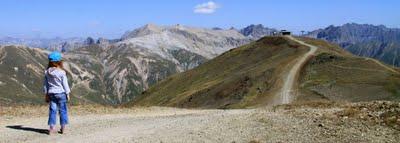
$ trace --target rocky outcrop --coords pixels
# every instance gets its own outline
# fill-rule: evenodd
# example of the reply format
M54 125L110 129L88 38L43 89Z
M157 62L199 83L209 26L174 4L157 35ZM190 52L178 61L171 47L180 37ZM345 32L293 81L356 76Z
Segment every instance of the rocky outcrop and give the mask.
M278 32L276 31L278 30L266 27L265 27L261 24L256 25L252 24L240 30L240 34L241 33L246 36L254 40L256 40L262 37L272 35L273 32Z

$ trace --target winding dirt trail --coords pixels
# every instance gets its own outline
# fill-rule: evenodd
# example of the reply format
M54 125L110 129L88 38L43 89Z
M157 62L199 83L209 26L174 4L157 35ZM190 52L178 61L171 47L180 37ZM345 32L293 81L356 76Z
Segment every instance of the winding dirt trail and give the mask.
M366 60L370 60L376 63L386 69L390 71L395 73L400 74L400 72L390 67L375 59L370 58L366 58Z
M311 57L317 51L318 47L313 45L308 44L295 38L291 36L287 36L287 38L288 38L299 43L308 47L310 47L310 49L304 56L299 59L296 60L298 60L296 64L292 67L287 76L285 79L283 86L280 93L281 94L280 99L280 103L283 104L287 104L291 102L293 98L292 92L293 90L294 85L296 81L296 77L300 70L301 70L301 66L306 62L307 62L307 59Z

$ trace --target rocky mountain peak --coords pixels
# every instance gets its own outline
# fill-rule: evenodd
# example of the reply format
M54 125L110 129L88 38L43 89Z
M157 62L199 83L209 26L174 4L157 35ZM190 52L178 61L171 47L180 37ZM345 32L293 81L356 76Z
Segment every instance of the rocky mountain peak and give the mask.
M147 24L143 26L132 31L129 31L125 33L122 37L123 40L132 38L139 37L155 33L159 33L162 32L163 28L154 24Z
M241 33L246 36L252 39L258 39L265 36L269 35L273 32L275 32L278 30L274 29L273 29L265 27L261 24L255 24L257 25L252 24L240 30L240 34Z
M90 45L95 44L95 40L91 37L87 37L85 41L84 42L85 45Z

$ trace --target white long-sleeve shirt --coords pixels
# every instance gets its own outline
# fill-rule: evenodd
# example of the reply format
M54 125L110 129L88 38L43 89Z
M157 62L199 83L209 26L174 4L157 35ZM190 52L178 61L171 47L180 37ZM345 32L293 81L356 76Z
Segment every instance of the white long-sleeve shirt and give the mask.
M68 80L66 74L66 72L59 68L51 67L45 71L45 76L43 89L45 94L54 93L64 93L64 91L67 95L70 93L70 89L68 84Z

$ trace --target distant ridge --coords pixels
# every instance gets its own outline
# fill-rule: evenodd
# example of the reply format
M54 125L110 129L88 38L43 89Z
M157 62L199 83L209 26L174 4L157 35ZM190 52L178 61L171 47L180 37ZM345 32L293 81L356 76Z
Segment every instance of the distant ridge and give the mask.
M341 26L330 26L326 28L313 31L308 34L309 37L317 38L322 39L338 44L345 49L356 55L374 58L393 66L400 66L400 29L396 28L388 28L382 25L359 24L353 23L349 23Z

